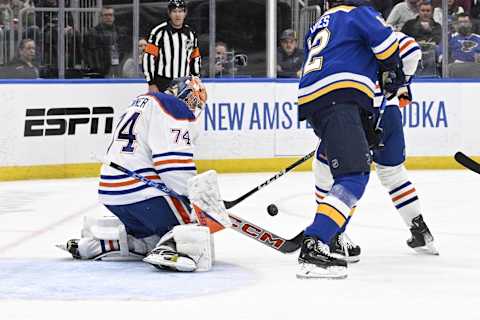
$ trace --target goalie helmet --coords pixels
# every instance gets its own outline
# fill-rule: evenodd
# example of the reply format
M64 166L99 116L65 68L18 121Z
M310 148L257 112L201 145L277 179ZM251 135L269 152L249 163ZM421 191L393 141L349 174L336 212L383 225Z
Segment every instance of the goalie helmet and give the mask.
M207 93L206 88L199 78L194 76L188 76L175 79L171 82L165 93L173 95L184 102L197 117L203 109L205 105L207 98Z

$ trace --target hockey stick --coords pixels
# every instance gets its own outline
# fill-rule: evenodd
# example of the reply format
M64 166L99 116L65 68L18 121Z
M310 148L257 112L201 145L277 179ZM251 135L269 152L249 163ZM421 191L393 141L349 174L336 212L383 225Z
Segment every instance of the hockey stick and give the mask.
M476 173L480 174L480 163L477 162L460 151L455 153L454 158L455 160L466 168Z
M386 101L387 101L385 96L383 96L381 104L379 108L379 116L378 116L375 128L375 133L379 134L383 132L383 128L381 125L381 121L382 121L386 106Z
M225 208L229 209L233 207L247 198L252 195L279 178L314 156L316 149L308 154L301 158L296 161L284 169L280 171L272 177L262 183L241 196L234 200L228 201L224 200Z
M291 253L297 250L301 247L303 238L303 231L298 234L292 239L285 239L279 236L238 216L228 213L228 215L232 223L232 229L242 234L258 241L265 245L283 253ZM158 183L147 178L120 165L114 162L109 162L108 165L117 170L144 183L150 187L156 188L169 195L177 198L190 207L190 204L185 203L185 196L180 195L162 183Z
M383 96L381 104L379 108L379 113L375 127L374 132L376 133L374 134L380 135L383 133L383 129L382 124L381 124L386 107L386 101L387 101L385 96ZM381 136L381 139L378 144L379 149L380 148L383 148L384 146L383 138Z

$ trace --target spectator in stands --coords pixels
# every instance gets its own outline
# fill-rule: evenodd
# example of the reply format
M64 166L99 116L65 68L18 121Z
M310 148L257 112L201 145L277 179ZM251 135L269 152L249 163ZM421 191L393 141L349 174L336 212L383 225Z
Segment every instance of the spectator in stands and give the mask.
M291 29L287 29L282 32L280 39L280 47L277 53L277 77L282 78L298 78L300 75L303 62L303 51L297 47L297 37L295 31Z
M7 8L10 10L4 10L0 12L0 14L4 15L4 21L9 22L13 21L11 20L19 17L19 12L22 8L30 6L28 5L30 4L23 2L25 1L17 0L0 0L0 6L5 7L3 8Z
M413 19L417 17L418 13L418 5L417 7L418 0L406 0L394 6L387 19L387 23L395 28L395 30L401 30L404 24L408 21Z
M472 23L470 18L467 13L463 13L458 15L457 22L456 20L455 26L457 33L450 39L449 44L451 59L454 63L473 62L480 62L480 35L472 33Z
M384 19L387 19L393 7L393 3L392 0L372 0L373 7L374 6L377 10L377 11L381 12Z
M452 22L459 14L464 12L464 8L463 7L458 5L456 1L457 0L448 0L448 25L451 26ZM439 7L438 7L434 9L433 19L437 22L437 23L442 24L443 14L443 8Z
M26 79L35 79L39 77L39 71L37 67L34 62L36 53L36 46L34 40L30 39L24 39L20 41L18 51L18 55L5 67L0 71L1 78Z
M471 12L472 5L479 0L455 0L455 4L462 7L466 13L470 14ZM442 6L442 0L433 0L431 1L434 8L438 8L437 7L441 8Z
M215 63L214 67L215 73L215 77L233 77L234 72L233 67L234 69L233 62L233 53L228 51L229 50L228 46L225 42L219 41L215 45ZM202 59L202 64L201 75L204 77L209 77L209 60L208 56L204 59Z
M32 15L24 17L27 23L24 27L25 35L33 36L38 42L42 40L42 54L41 58L42 72L43 77L50 78L54 78L58 77L58 63L59 59L58 54L58 33L59 25L58 12L53 11L37 12L35 17ZM60 58L64 60L66 68L71 69L81 62L81 40L79 32L75 30L73 16L71 12L65 12L64 27L65 55ZM42 0L39 4L43 7L58 8L58 0ZM69 0L65 0L66 6L69 4Z
M441 41L442 33L441 25L433 20L433 7L429 1L422 1L419 5L419 14L417 18L407 21L404 25L401 31L406 34L415 38L417 42L434 43L438 45Z
M236 70L234 65L233 60L228 58L228 47L226 43L222 42L217 42L215 48L215 76L218 77L233 76Z
M467 11L467 10L464 6L464 10L465 8L467 12L470 12L470 16L474 19L479 19L480 15L480 0L472 0L471 4L471 8L470 11Z
M133 57L128 58L124 63L122 69L122 76L128 78L143 78L144 76L142 70L142 63L144 51L147 44L147 40L143 37L138 40L138 55L136 59Z
M87 65L92 71L97 73L103 77L119 77L121 73L120 61L122 61L125 51L122 39L123 34L115 24L114 8L110 7L103 7L101 11L101 22L96 26L90 30L86 37L84 45L85 51L85 60Z

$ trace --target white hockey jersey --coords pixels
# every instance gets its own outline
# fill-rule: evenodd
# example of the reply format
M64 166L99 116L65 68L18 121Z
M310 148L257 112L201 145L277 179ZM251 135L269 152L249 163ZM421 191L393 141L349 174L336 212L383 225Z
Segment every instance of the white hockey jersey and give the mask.
M197 127L199 123L188 107L180 100L173 96L161 93L155 93L138 96L130 105L118 123L107 151L106 163L114 162L151 180L163 183L181 195L187 195L187 180L196 174L196 167L193 161L194 149L194 143L198 133ZM99 184L99 200L106 205L121 205L134 203L151 198L166 195L161 191L147 185L105 164L101 167L101 174Z
M421 60L422 56L421 48L413 37L408 36L401 32L395 32L396 37L397 36L399 44L400 57L402 60L404 73L409 83L416 71L420 60ZM383 95L377 82L375 93L374 106L379 108L382 102ZM396 97L391 100L387 101L387 105L399 105L399 101L397 97Z

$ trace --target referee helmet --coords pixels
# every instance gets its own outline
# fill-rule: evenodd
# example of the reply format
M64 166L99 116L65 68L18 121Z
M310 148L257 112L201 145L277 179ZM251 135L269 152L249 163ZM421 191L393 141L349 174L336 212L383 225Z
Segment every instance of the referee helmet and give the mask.
M170 11L177 8L186 8L186 4L184 0L169 0L168 7L168 11Z

